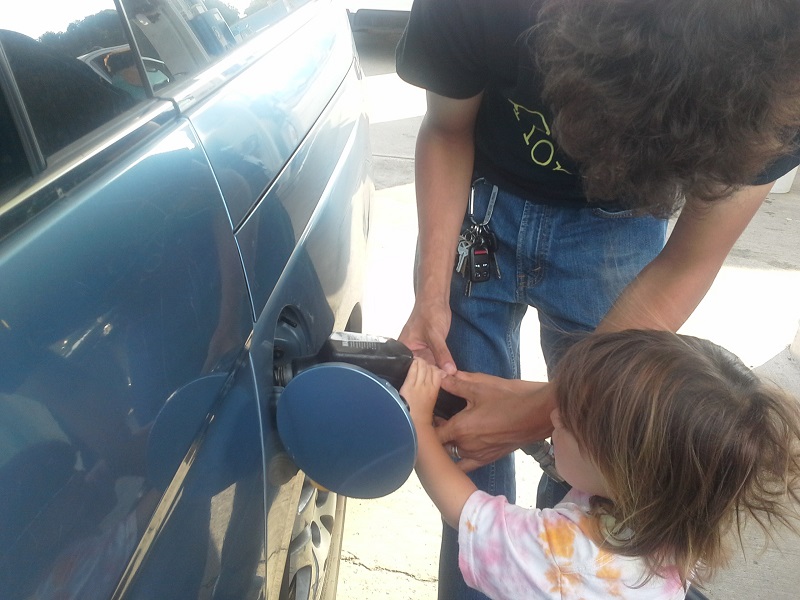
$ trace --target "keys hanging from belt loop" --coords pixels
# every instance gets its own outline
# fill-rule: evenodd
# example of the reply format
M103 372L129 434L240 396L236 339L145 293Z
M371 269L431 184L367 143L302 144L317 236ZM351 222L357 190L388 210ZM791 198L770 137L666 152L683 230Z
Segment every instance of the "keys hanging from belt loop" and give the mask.
M468 213L469 219L472 224L471 230L474 232L475 241L473 247L481 247L487 251L478 253L484 256L494 268L494 274L500 280L501 274L498 260L496 254L498 247L497 238L490 228L489 223L492 217L499 189L493 184L486 212L483 218L480 222L476 220L474 212L474 196L476 186L481 183L485 183L485 179L479 178L473 184L469 198ZM474 282L489 280L490 276L477 275L471 279ZM482 266L485 261L481 261Z
M478 179L473 184L469 198L467 215L471 224L466 227L460 235L457 247L455 271L466 279L465 295L470 296L473 284L488 281L491 277L493 264L495 276L500 277L500 271L495 254L497 247L497 242L496 238L487 225L491 219L498 191L497 186L493 186L486 214L480 222L475 219L474 212L474 202L475 186L486 180Z
M467 276L466 267L466 260L470 253L470 249L473 245L475 241L471 229L466 229L459 237L457 248L456 265L455 270L463 276Z
M491 258L489 249L481 242L475 244L470 248L469 263L470 274L469 279L471 283L479 283L487 281L491 278L491 272L490 268Z
M475 218L474 211L474 201L475 187L480 183L485 182L486 181L482 178L475 180L471 189L468 207L468 216L472 225L479 227L486 227L491 219L499 189L496 185L493 185L486 213L482 221L478 222Z
M501 279L501 273L499 263L497 257L498 243L495 235L487 225L483 226L479 226L479 236L480 244L485 247L488 252L488 259L494 269L494 274L497 279Z

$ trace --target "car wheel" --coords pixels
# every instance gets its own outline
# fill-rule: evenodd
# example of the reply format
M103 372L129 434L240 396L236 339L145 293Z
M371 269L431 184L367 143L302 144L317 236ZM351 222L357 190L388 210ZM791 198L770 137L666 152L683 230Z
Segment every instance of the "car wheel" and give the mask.
M301 492L285 569L285 577L280 596L281 600L335 600L338 577L346 498L319 488L306 476Z

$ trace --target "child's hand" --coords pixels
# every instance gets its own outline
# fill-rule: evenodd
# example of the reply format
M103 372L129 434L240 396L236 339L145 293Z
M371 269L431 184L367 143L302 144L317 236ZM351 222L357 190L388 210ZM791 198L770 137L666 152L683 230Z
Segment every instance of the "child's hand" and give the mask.
M409 369L406 379L399 391L409 404L411 417L417 433L418 449L415 470L424 488L442 514L445 521L453 528L458 528L461 513L468 498L477 489L475 485L456 465L443 447L433 426L433 410L444 372L420 358L415 358Z
M432 424L433 418L433 411L444 372L420 358L414 358L404 383L399 391L401 396L409 403L412 421L417 425L422 424Z

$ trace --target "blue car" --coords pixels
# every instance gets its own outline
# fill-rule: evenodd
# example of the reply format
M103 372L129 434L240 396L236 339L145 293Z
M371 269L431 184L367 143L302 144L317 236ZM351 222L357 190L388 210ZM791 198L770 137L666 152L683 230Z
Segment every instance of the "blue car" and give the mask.
M4 599L317 599L335 597L345 499L312 483L287 454L276 429L275 369L293 358L315 353L333 331L361 331L361 286L372 185L362 77L345 9L330 0L222 3L212 0L28 0L3 13L0 35L0 595ZM170 78L156 86L146 75L155 60ZM102 55L102 69L87 59Z

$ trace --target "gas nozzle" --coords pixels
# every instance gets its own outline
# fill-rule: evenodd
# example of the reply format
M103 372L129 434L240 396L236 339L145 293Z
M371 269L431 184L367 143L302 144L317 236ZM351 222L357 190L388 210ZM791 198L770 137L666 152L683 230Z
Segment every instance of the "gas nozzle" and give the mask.
M565 481L556 470L553 447L547 440L542 440L521 448L524 452L536 460L539 464L543 472L557 482L562 483Z
M375 498L395 491L407 478L414 466L417 449L416 433L407 407L398 392L413 361L413 354L405 345L393 339L357 333L342 332L331 335L316 354L279 362L274 367L274 384L283 388L276 402L278 431L288 455L318 486L353 497ZM448 419L467 405L464 399L441 389L433 414ZM525 449L539 461L546 473L557 476L548 444L544 443Z
M274 366L274 380L276 385L285 386L297 375L309 368L323 363L340 362L354 365L362 368L385 380L397 390L402 386L413 360L413 353L403 344L395 339L353 332L334 332L315 355L300 357ZM437 416L448 419L466 406L466 401L462 398L441 390L433 413Z

